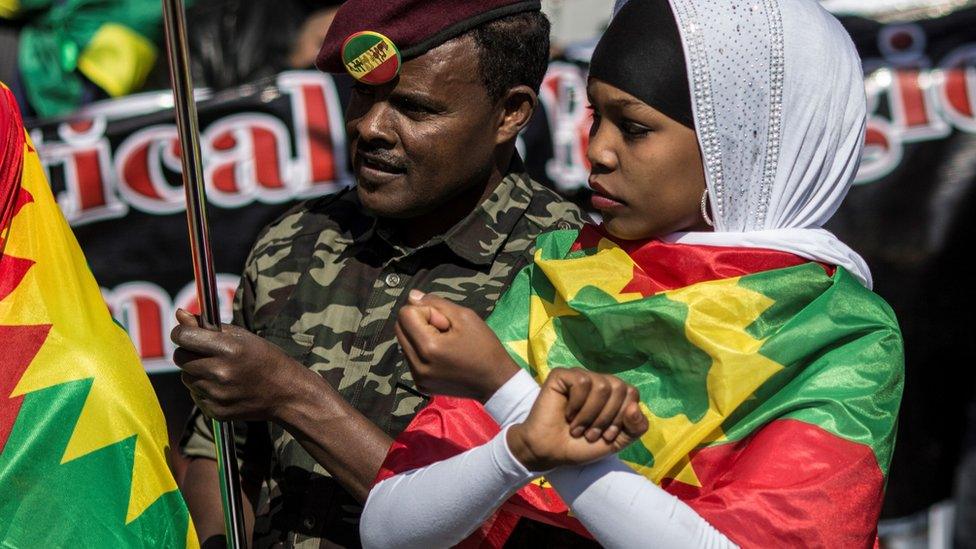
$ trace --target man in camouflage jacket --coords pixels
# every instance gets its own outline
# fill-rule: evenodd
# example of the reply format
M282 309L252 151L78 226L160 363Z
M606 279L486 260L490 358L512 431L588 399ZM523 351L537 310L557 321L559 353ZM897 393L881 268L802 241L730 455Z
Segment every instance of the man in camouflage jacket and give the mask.
M197 405L180 449L191 459L182 487L202 542L221 543L222 518L209 417L236 421L248 527L256 546L358 546L358 513L392 441L427 399L413 383L394 334L396 312L412 289L432 292L487 315L516 273L531 260L534 238L543 231L580 226L580 210L529 179L515 150L515 139L533 113L548 54L548 23L535 2L500 0L466 4L468 12L450 13L449 20L424 21L427 11L444 16L438 1L400 0L381 3L401 10L363 12L368 0L350 0L339 12L320 53L319 66L332 71L344 38L366 28L394 38L405 60L396 79L376 85L357 83L345 116L357 188L306 202L265 228L252 249L235 302L234 324L217 333L200 329L191 315L180 311L172 337L178 348L174 357Z

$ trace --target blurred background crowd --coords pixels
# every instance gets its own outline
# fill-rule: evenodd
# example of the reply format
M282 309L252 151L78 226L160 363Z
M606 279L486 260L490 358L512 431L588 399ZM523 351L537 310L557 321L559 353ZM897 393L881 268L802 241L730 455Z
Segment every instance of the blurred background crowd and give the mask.
M903 325L907 354L905 396L880 532L883 548L976 547L976 344L971 318L976 302L964 258L971 252L976 161L976 0L823 0L823 5L842 20L862 55L870 114L865 155L856 185L830 227L870 261L878 292L893 305ZM151 375L175 439L191 403L169 361L168 329L176 306L190 306L192 277L185 231L160 8L159 0L0 0L0 79L15 91L61 206L78 237L115 316L128 329ZM200 104L219 280L227 309L247 250L261 227L297 201L349 186L341 118L350 85L348 77L314 73L313 61L340 2L312 0L187 0L192 66ZM586 65L597 37L608 22L613 0L546 0L542 5L552 22L552 64L541 94L542 108L518 144L532 176L585 204L587 117L585 106Z

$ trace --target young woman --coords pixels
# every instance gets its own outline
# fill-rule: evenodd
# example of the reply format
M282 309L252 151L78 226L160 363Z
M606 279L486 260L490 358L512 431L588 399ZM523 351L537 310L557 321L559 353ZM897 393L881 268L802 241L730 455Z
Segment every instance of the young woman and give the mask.
M470 312L435 296L414 296L399 315L398 338L420 388L465 399L436 398L394 446L366 505L361 524L362 541L369 546L449 546L473 533L494 544L509 517L527 517L567 527L610 547L663 546L873 546L902 387L903 345L893 312L870 289L870 272L859 256L822 227L844 198L858 166L866 122L860 59L842 26L812 0L631 0L620 8L593 55L588 90L594 118L588 152L594 206L602 213L603 226L541 236L535 262L520 275L486 324ZM554 504L550 487L529 482L542 474L562 500Z

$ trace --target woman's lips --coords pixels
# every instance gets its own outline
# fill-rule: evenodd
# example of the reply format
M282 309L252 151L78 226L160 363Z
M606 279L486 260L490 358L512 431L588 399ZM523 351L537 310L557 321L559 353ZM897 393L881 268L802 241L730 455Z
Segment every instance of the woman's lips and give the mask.
M625 203L615 197L597 182L590 180L589 185L593 191L590 201L592 206L598 210L609 210L624 207Z
M598 210L604 211L624 207L623 203L600 194L594 193L590 200L593 207Z

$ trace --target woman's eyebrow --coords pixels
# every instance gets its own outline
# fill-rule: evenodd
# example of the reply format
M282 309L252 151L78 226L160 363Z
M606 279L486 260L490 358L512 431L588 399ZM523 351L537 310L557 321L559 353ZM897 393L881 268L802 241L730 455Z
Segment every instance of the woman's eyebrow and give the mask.
M623 97L611 99L606 102L606 105L621 108L631 106L637 106L646 107L647 105L641 101L633 98L628 98Z

